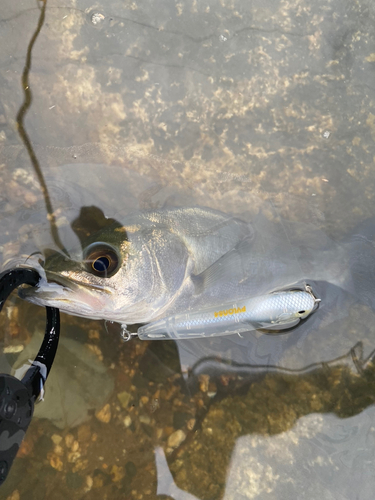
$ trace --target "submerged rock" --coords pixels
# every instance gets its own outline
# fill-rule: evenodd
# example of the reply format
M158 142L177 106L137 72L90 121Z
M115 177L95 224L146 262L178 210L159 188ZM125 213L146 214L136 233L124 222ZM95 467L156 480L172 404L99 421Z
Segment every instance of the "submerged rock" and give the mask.
M34 417L39 418L45 418L51 421L56 427L63 428L76 426L87 420L93 411L100 410L113 391L114 383L105 366L88 347L74 340L65 338L61 336L56 356L45 386L44 401L35 406ZM34 335L31 341L17 359L14 368L19 368L30 364L29 360L33 360L42 342L43 336L38 330Z

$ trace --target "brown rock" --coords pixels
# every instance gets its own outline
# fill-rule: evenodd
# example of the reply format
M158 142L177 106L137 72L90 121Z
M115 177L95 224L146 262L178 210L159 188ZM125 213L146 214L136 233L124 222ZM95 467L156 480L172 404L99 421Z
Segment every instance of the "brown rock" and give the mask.
M106 404L103 408L95 413L96 418L100 421L104 423L109 423L111 419L111 411L110 404Z
M51 464L51 467L61 472L63 469L63 463L59 456L57 456L57 455L53 453L48 455L50 466Z
M20 494L18 490L14 490L11 495L10 494L7 498L7 500L20 500Z
M113 465L111 469L111 474L113 482L118 482L122 480L125 475L125 471L124 468L116 465Z
M168 439L168 446L171 448L176 448L185 440L186 436L186 434L180 429L171 434Z
M74 441L74 436L70 433L65 436L65 444L67 448L71 448L72 445Z

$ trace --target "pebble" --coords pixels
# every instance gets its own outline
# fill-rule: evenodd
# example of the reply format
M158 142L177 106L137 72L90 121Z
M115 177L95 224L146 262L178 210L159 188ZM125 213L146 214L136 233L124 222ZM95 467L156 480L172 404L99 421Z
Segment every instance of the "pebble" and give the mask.
M79 447L79 443L76 439L73 443L71 448L72 452L74 452L78 451Z
M149 399L147 396L142 396L140 399L140 404L141 402L140 406L144 406L148 403Z
M67 461L70 463L75 463L81 455L80 452L76 451L77 452L72 452L68 453L67 457Z
M130 427L131 423L132 425L132 420L130 416L126 416L123 421L124 424L126 428Z
M61 438L63 437L57 434L53 434L51 437L52 442L56 445L59 445L61 442L63 438Z
M72 472L77 472L86 469L88 466L89 460L87 459L78 459L75 463L72 469Z
M64 451L61 445L55 445L54 449L54 453L58 456L63 456L64 452Z
M57 455L53 454L52 453L49 457L49 462L52 468L53 468L56 470L61 472L63 469L63 463L61 459Z
M115 465L113 465L110 472L112 477L113 482L118 482L122 480L125 475L125 471L123 467Z
M104 478L102 476L96 475L93 479L93 486L95 489L99 489L103 487L104 483Z
M20 494L18 490L14 490L11 495L10 494L7 498L7 500L20 500Z
M111 419L111 409L109 404L106 404L101 410L96 412L95 415L98 420L104 423L109 423Z
M66 444L67 448L71 448L72 445L74 441L74 436L71 434L67 434L65 437L65 446Z
M84 489L84 492L87 492L91 490L93 485L93 478L90 476L86 476L86 485Z
M196 419L192 418L193 419L189 419L187 423L187 429L189 430L193 430L194 427L196 422Z
M142 415L139 417L139 421L142 423L149 425L151 421L151 418L147 415Z
M171 434L168 439L168 446L171 448L176 448L185 440L186 436L185 432L180 429Z
M131 394L126 391L124 391L122 392L117 394L117 397L120 402L120 403L123 408L127 408L131 398Z

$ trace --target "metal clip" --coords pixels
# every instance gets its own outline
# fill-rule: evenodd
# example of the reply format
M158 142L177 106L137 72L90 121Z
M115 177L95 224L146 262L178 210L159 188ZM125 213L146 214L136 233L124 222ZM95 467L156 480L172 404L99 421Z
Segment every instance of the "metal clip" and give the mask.
M121 337L124 342L128 342L133 337L139 336L137 332L131 333L131 332L127 330L127 326L126 324L122 324L121 327L121 334L120 332Z

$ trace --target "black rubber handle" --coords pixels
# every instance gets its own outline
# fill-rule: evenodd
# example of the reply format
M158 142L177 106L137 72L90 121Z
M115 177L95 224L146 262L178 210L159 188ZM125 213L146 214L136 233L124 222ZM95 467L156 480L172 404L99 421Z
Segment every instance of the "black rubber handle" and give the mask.
M43 389L46 380L52 365L58 345L60 327L59 310L54 308L46 307L46 313L47 317L45 335L40 349L34 361L21 381L8 374L0 374L0 485L5 481L13 461L32 418L35 400ZM13 290L22 284L26 284L34 286L39 282L40 276L35 270L26 268L19 268L6 271L0 274L0 312L6 300Z
M27 388L21 381L10 375L0 374L0 485L5 481L13 461L17 453L31 420L34 408L34 401L30 396Z
M36 286L40 279L38 272L33 269L23 268L18 268L5 271L0 274L0 312L2 308L5 301L14 289L23 284L27 284L29 285Z

